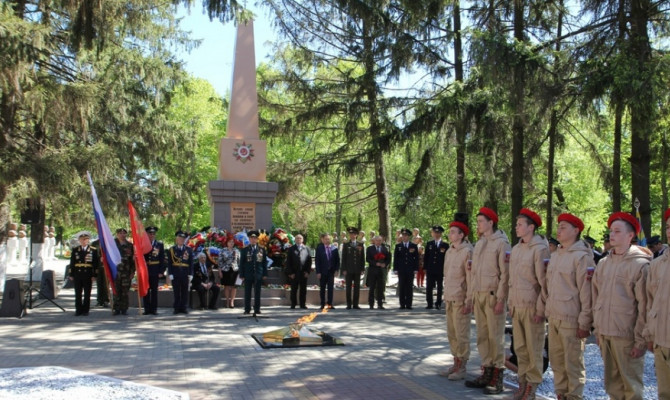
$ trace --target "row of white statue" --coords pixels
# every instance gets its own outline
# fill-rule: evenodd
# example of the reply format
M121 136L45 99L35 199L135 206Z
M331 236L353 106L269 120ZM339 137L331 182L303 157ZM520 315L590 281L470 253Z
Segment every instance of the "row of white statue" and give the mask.
M26 226L22 225L17 229L17 224L11 223L6 245L6 260L7 265L26 265L29 260L29 240L26 231ZM56 259L55 254L56 244L55 227L51 227L45 226L45 231L44 242L42 252L44 261Z

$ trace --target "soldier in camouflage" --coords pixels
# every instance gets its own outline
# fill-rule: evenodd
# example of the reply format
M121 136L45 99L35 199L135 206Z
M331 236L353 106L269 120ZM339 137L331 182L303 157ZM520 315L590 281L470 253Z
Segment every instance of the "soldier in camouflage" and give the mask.
M129 305L129 301L128 297L132 279L135 273L135 269L133 245L127 239L127 229L121 228L116 230L116 237L115 241L121 257L121 262L117 267L117 275L114 283L115 285L116 293L114 296L114 308L113 315L117 315L121 314L126 315Z

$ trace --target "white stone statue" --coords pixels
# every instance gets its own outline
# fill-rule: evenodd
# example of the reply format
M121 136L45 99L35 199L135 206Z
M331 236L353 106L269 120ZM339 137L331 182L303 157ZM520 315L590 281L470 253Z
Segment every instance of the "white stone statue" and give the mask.
M6 260L7 260L6 264L10 266L16 264L17 259L16 254L18 245L17 228L17 224L11 222L10 227L8 233L7 244L6 255L7 253Z
M27 255L28 249L28 239L26 229L26 225L21 224L18 234L18 239L19 261L18 259L19 265L23 265L27 263L28 253Z

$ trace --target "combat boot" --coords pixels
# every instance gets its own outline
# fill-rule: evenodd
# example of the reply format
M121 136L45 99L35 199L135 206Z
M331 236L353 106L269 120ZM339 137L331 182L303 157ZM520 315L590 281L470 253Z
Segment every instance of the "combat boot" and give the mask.
M503 392L503 378L504 368L492 368L492 372L490 380L483 390L484 394L498 394Z
M494 367L483 367L484 371L481 375L473 380L465 380L465 386L471 388L485 388L491 379L493 373Z
M526 387L526 389L523 395L519 400L535 400L536 398L536 392L538 385L537 383L528 383Z
M518 389L516 389L512 395L513 396L506 397L505 400L520 400L524 394L526 390L527 383L525 379L525 377L519 377L518 382Z
M454 363L452 366L445 370L439 372L439 375L446 377L447 377L453 373L457 368L458 365L460 361L461 360L457 357L454 358Z
M461 380L465 378L467 371L467 360L460 358L458 360L457 370L456 368L448 377L448 379L452 381Z

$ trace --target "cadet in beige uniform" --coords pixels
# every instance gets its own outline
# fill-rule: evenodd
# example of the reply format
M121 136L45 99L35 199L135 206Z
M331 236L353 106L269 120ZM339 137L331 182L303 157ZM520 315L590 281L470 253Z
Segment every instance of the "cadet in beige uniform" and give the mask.
M517 217L516 224L516 233L520 240L511 250L510 265L509 294L508 304L513 323L514 347L518 362L518 368L519 388L509 400L534 399L537 386L543 381L543 356L545 337L545 302L547 297L546 268L550 255L547 240L534 232L543 224L539 215L531 210L523 208Z
M631 245L633 239L640 230L640 226L635 217L628 213L618 212L611 215L608 221L612 248L609 255L600 261L593 276L592 289L594 325L604 364L605 390L612 400L642 400L643 386L642 380L645 354L648 340L643 335L646 323L646 283L648 267L653 255L647 248Z
M454 362L453 366L440 374L451 380L460 380L464 378L467 370L467 364L470 354L470 336L471 314L472 305L466 306L467 289L470 281L470 261L472 257L473 247L467 240L469 233L467 222L467 214L458 213L449 227L448 236L451 245L445 254L443 267L444 285L444 300L447 323L447 335Z
M483 374L474 380L469 380L465 383L467 387L484 388L484 394L495 394L503 392L505 308L508 292L508 282L509 260L511 248L507 237L503 231L497 229L498 216L494 211L485 207L481 207L477 216L477 229L480 237L476 244L473 252L471 276L472 285L468 287L467 301L474 309L477 331L477 346L484 370Z
M649 270L647 281L647 323L644 335L649 341L649 350L654 353L658 395L658 399L670 399L670 309L668 305L670 301L670 252L666 251L652 261ZM670 238L670 208L664 212L664 220L666 224L666 236Z
M547 271L547 282L548 294L545 313L549 322L549 358L554 374L554 387L558 399L568 399L573 400L582 399L586 376L584 360L585 338L589 336L592 325L591 278L595 268L591 248L579 237L584 228L583 222L577 216L565 213L558 216L557 239L561 245L551 256Z

